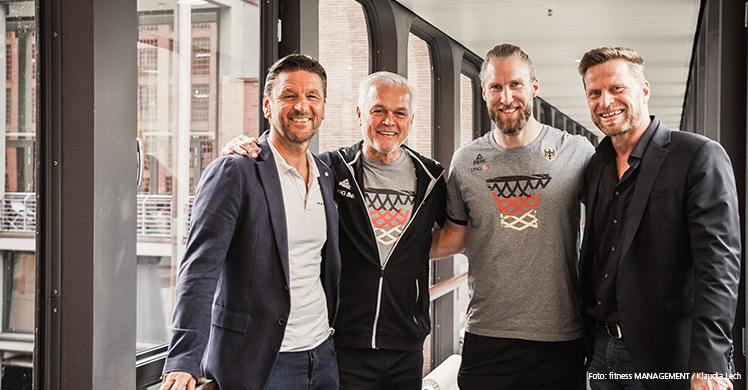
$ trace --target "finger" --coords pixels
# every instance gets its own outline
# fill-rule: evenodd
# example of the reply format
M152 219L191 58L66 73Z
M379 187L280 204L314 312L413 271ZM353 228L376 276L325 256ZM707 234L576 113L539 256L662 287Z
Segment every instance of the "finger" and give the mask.
M241 155L245 155L249 149L248 148L244 146L246 142L235 139L235 140L230 141L226 146L226 147L231 149L233 152Z
M169 376L167 375L164 379L164 380L159 390L169 390L171 389L173 384L174 384L174 380Z

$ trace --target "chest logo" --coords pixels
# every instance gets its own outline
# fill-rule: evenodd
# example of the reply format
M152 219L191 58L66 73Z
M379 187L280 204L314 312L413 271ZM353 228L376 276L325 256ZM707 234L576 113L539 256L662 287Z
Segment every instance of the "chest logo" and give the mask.
M543 155L546 160L551 161L552 161L556 159L556 149L554 148L545 148L543 152Z
M388 189L367 188L365 197L367 201L367 207L374 229L377 240L384 245L392 245L398 240L406 225L411 214L415 197L415 192L409 191L400 191Z
M476 158L474 159L473 164L474 165L480 165L485 164L486 160L481 154L478 154Z
M347 178L338 183L338 187L335 191L340 195L350 199L354 199L355 197L351 191L350 192L351 187L348 179Z
M486 180L487 187L491 192L496 202L500 213L501 223L502 227L520 231L524 230L530 227L534 228L538 228L537 208L539 206L541 194L536 191L546 187L552 178L546 174L536 174L538 175L520 176L514 176L498 177Z

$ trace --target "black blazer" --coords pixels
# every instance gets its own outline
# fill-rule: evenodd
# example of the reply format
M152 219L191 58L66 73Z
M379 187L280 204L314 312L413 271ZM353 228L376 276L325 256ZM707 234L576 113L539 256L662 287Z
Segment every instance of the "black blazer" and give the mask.
M173 334L163 372L186 371L197 377L199 368L205 376L216 380L221 389L262 389L269 377L281 345L290 308L288 242L285 211L278 172L267 138L264 134L259 140L260 152L257 159L236 155L223 156L211 163L204 173L197 191L185 254L179 269L173 325ZM315 157L320 174L319 180L327 221L327 241L323 250L320 277L326 296L329 321L332 326L337 311L340 270L340 259L338 249L338 213L333 197L333 179L330 169Z
M730 159L720 144L700 135L669 130L655 118L657 128L642 158L634 193L629 206L617 279L617 299L621 329L636 373L678 373L701 371L727 374L733 369L731 332L738 296L741 246L737 191ZM583 304L582 310L589 332L595 323L583 310L593 299L590 281L595 252L586 233L579 265ZM598 184L602 170L602 161L596 153L587 168L585 179L587 211L585 231L592 232ZM688 381L643 380L649 389L689 389Z

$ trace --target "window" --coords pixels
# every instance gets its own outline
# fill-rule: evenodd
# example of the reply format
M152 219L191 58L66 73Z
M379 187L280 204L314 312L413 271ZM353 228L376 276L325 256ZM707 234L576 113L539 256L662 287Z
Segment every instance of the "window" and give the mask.
M432 157L432 85L433 81L430 49L427 42L410 32L408 46L408 80L416 87L418 94L418 99L416 107L414 120L410 130L409 137L407 141L408 146L425 156Z
M139 95L139 102L138 100L140 122L155 122L157 119L157 105L156 85L139 85L138 93Z
M144 39L140 41L138 52L139 57L138 65L140 76L148 76L152 74L157 70L158 62L158 39Z
M7 333L22 333L31 335L34 331L34 300L35 256L34 252L0 251L4 267L3 316L2 332ZM15 212L16 220L29 217L22 210Z
M356 113L358 98L358 86L361 80L369 74L369 46L367 25L361 5L352 0L319 0L319 60L326 70L328 77L328 92L325 118L319 130L319 153L352 145L363 138Z
M206 3L184 7L169 8L164 5L140 0L138 4L138 70L139 100L138 135L143 141L146 161L143 184L138 188L137 207L137 350L141 359L155 349L164 348L171 338L171 325L177 269L182 259L195 189L204 170L217 156L220 146L240 134L257 135L260 121L259 112L259 6L254 2ZM142 378L139 370L138 384L158 382L159 368L151 370L147 378ZM191 20L189 27L181 30L178 20ZM222 47L219 37L227 41Z
M197 37L192 39L193 45L192 74L195 75L210 75L210 61L211 57L210 46L210 37Z
M472 141L474 132L473 129L474 126L473 121L473 96L474 92L472 80L471 78L461 73L460 78L460 142L458 147L466 144Z
M36 258L35 252L36 208L36 178L34 161L36 141L36 99L35 63L36 59L35 8L33 1L21 1L7 4L1 14L5 19L3 24L6 41L4 62L6 81L4 99L5 110L0 112L5 116L0 122L4 124L0 138L0 158L5 170L0 187L0 256L2 262L2 279L3 302L1 314L2 328L0 332L0 369L3 373L0 389L30 389L34 344L34 333Z
M209 92L210 84L194 84L193 89L190 114L191 112L191 122L196 123L207 123L209 118L209 114L210 96Z

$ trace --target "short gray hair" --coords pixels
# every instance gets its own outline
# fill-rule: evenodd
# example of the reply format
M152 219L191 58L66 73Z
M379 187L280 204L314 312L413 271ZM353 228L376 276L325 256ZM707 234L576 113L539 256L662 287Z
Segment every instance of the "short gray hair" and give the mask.
M358 105L359 109L363 110L368 98L368 93L373 85L383 85L391 87L403 87L407 88L410 99L410 105L409 109L411 118L414 114L417 98L417 90L405 77L388 71L379 71L365 77L359 84L359 92Z

